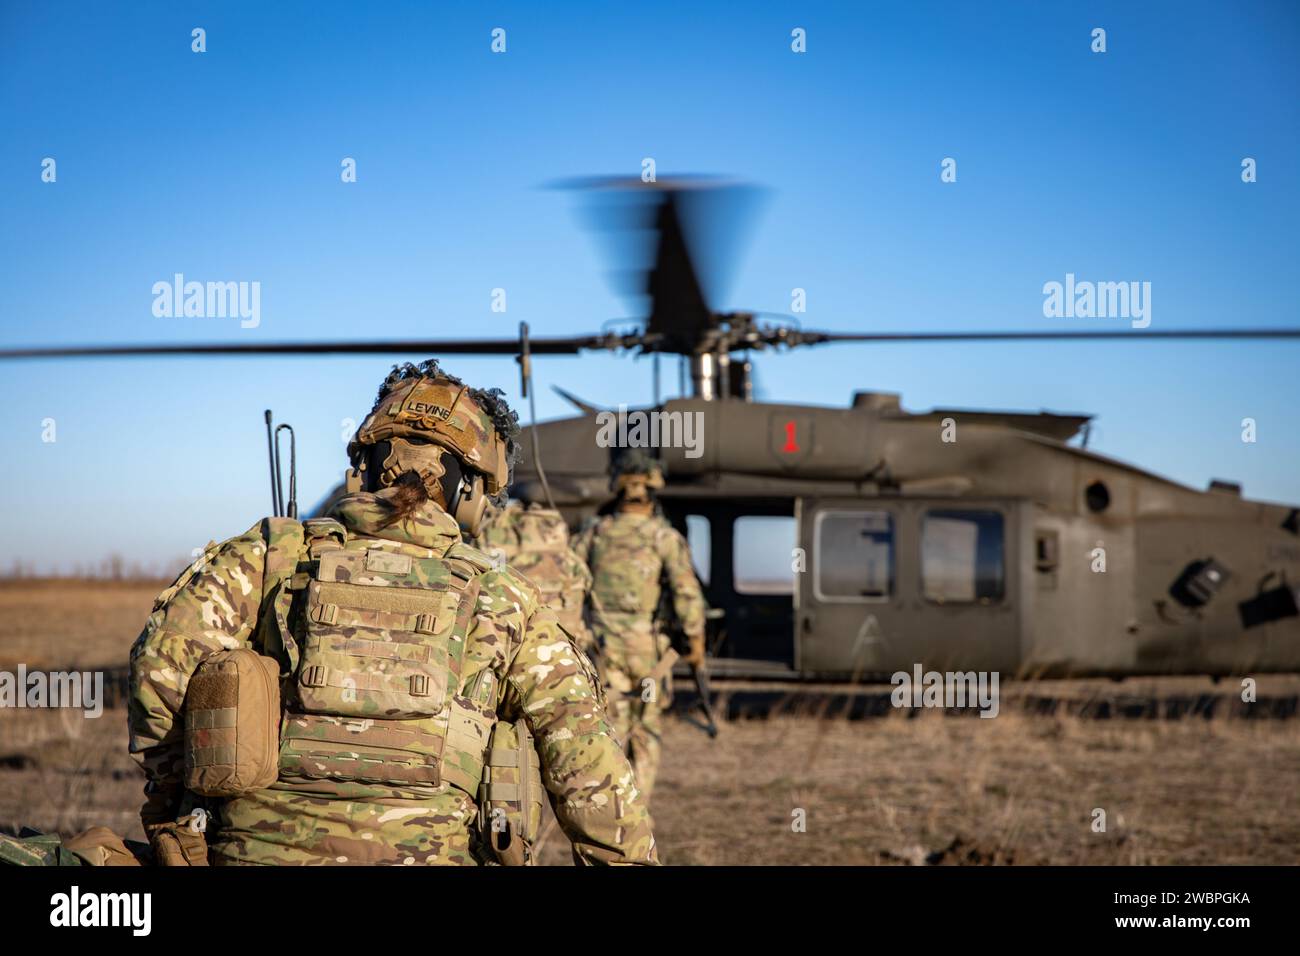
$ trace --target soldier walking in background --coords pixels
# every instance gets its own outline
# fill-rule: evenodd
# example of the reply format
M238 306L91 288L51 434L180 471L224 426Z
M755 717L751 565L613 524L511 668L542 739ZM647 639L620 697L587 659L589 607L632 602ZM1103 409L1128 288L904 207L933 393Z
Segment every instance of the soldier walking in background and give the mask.
M535 504L525 505L518 501L509 501L504 509L491 508L472 543L495 561L525 575L540 591L543 603L554 612L561 626L578 648L589 655L594 653L593 639L585 620L585 610L592 579L590 571L571 546L567 524L560 512Z
M662 464L637 448L618 457L611 471L611 486L616 495L612 510L580 533L573 547L592 571L591 624L608 689L609 707L616 730L631 759L640 789L649 800L656 777L661 749L662 711L667 702L664 689L670 679L670 640L656 616L665 587L679 626L689 641L687 662L704 663L705 603L685 538L667 522L658 508L655 493L664 483Z
M395 367L350 445L349 492L321 519L270 518L206 552L162 595L132 651L131 750L148 777L142 819L159 861L178 864L470 864L488 861L491 849L505 862L524 862L528 848L498 835L525 835L540 815L542 784L580 863L657 863L647 806L607 721L599 681L529 582L460 540L477 530L488 498L505 496L515 455L516 420L497 392L471 389L430 362Z

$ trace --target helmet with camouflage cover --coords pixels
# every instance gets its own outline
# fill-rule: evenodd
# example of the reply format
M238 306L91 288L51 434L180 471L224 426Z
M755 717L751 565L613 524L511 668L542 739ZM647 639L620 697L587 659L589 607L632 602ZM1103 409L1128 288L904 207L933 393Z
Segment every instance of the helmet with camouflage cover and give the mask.
M356 478L364 477L364 486L373 491L417 480L429 498L438 502L471 534L478 528L489 500L504 501L518 455L517 437L519 432L517 416L506 404L499 389L475 389L443 371L435 360L395 366L382 384L374 406L349 444L348 452Z
M650 501L652 492L665 486L665 469L662 463L643 448L628 448L612 460L611 467L611 489L624 501Z

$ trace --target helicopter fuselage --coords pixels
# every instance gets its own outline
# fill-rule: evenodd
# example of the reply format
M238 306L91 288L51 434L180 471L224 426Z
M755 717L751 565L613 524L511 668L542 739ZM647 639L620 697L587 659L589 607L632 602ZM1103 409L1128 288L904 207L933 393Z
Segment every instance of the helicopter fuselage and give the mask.
M964 411L904 412L894 396L862 393L849 408L685 399L666 402L662 411L698 417L703 437L698 448L659 447L669 478L661 497L665 513L689 538L710 605L721 612L711 642L718 672L798 679L877 679L921 665L928 670L994 671L1022 676L1185 674L1218 675L1300 670L1299 539L1296 508L1246 500L1227 482L1201 492L1065 442L1088 422L1086 416ZM608 446L594 415L539 424L540 446L556 504L576 527L608 500ZM530 460L518 467L513 494L541 498Z

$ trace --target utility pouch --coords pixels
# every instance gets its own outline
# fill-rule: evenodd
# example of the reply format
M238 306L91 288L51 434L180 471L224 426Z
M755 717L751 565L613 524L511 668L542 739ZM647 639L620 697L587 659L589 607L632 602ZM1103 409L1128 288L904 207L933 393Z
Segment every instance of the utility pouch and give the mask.
M539 833L545 792L532 736L523 719L513 723L501 721L495 724L489 744L487 762L479 789L479 826L482 837L502 864L508 866L532 865L531 849Z
M206 797L231 797L266 788L277 779L281 712L278 662L246 647L212 654L200 664L190 681L185 700L184 754L185 758L184 784L186 789Z

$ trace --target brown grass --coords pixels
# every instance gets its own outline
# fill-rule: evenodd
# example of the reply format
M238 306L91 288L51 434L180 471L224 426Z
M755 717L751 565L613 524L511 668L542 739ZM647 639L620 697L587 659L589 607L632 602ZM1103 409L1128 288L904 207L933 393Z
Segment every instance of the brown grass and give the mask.
M137 815L142 801L143 775L127 753L126 710L106 708L99 718L87 719L80 711L24 710L0 710L0 828L12 832L25 825L70 836L95 825L104 825L131 839L144 839Z
M31 669L104 667L125 664L129 648L147 620L154 599L168 583L52 580L20 580L0 582L0 667L8 668L21 661Z
M1005 711L994 719L899 715L857 723L790 718L724 724L716 742L679 721L669 725L665 741L666 756L652 806L665 861L677 864L851 864L931 861L1066 864L1294 864L1300 861L1300 821L1293 798L1300 784L1300 725L1293 721L1104 721L1032 716ZM1092 832L1093 808L1106 810L1106 833ZM792 811L806 810L807 833L792 831Z

